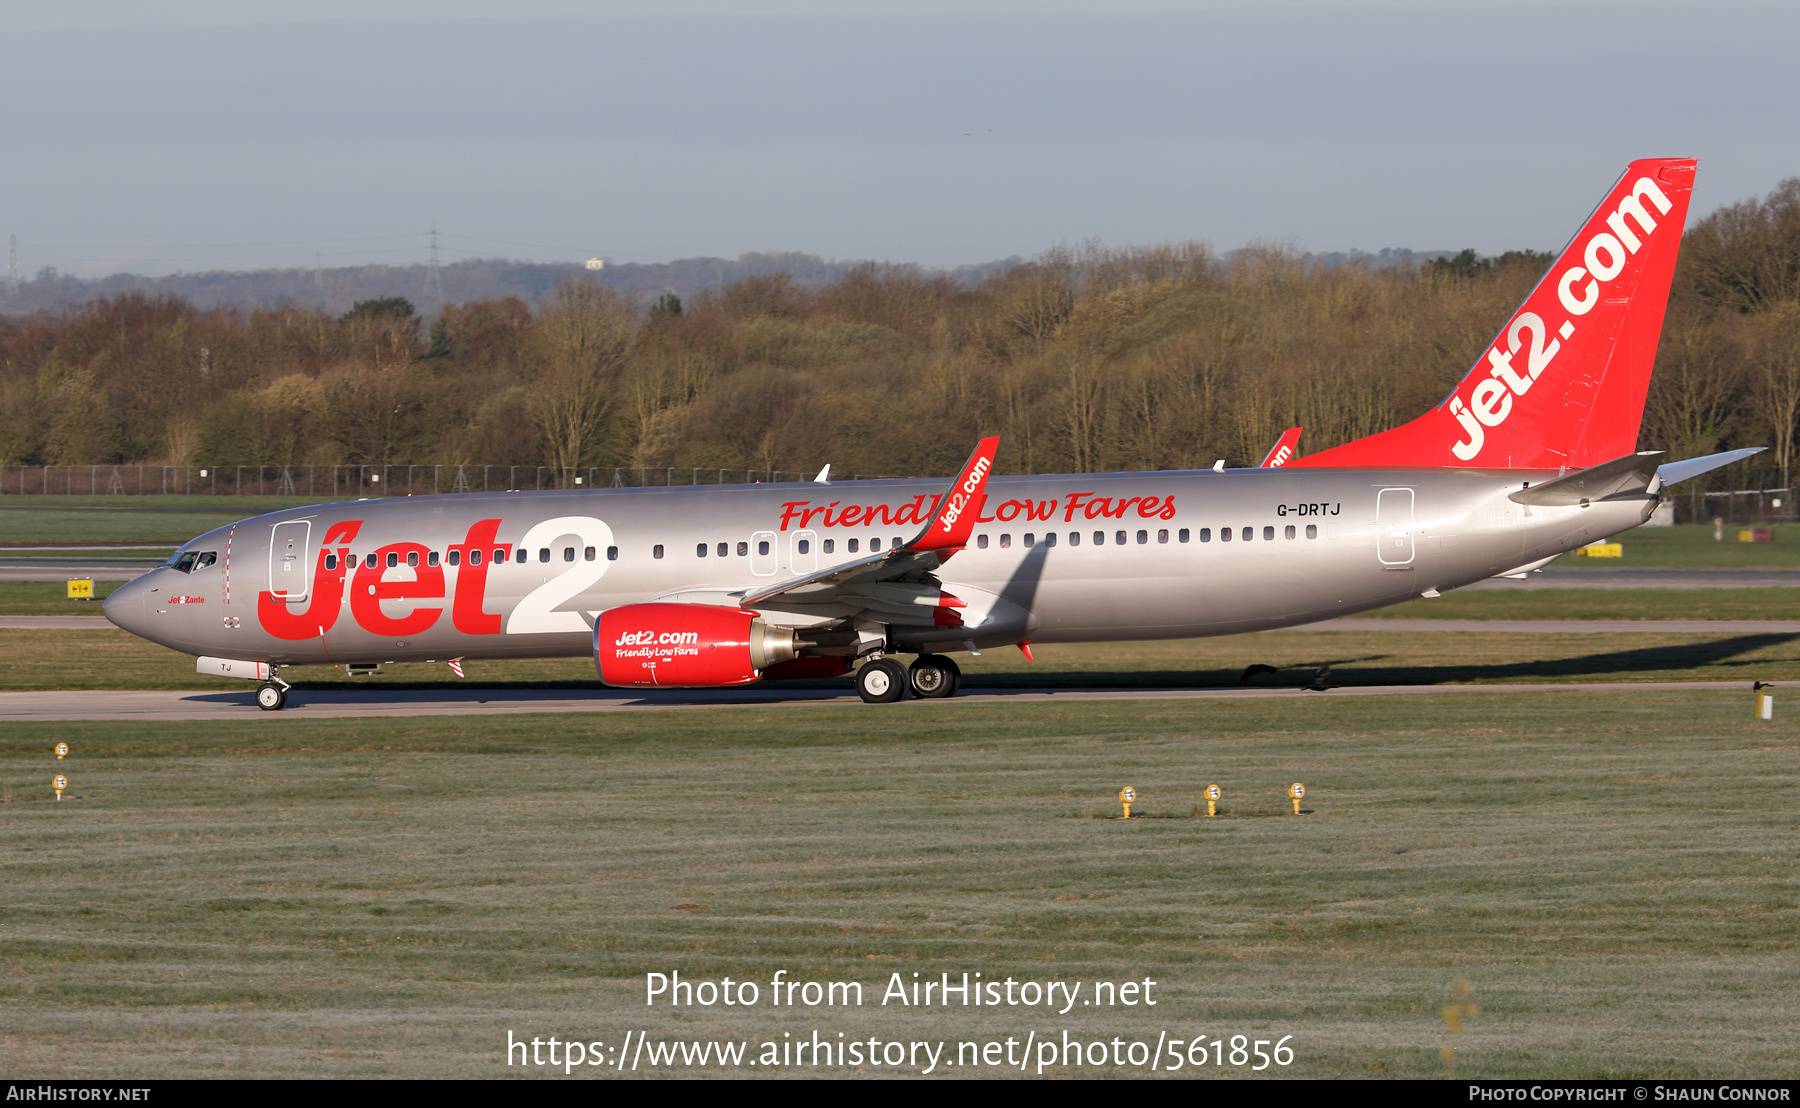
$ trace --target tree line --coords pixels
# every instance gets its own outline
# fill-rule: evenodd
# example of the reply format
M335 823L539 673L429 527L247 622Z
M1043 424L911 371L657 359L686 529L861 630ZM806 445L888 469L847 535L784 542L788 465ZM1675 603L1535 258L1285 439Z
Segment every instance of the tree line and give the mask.
M199 310L182 300L131 292L0 322L0 464L495 464L769 470L949 474L980 434L1002 434L1002 473L1254 465L1285 426L1304 425L1303 454L1391 427L1434 405L1466 370L1551 260L1528 250L1480 260L1472 253L1419 265L1313 265L1283 246L1257 246L1222 258L1200 243L1142 247L1064 246L973 285L903 267L863 266L822 287L803 287L781 273L751 277L715 291L648 302L574 274L533 307L513 296L450 304L426 327L403 298L363 301L341 317L301 308ZM1718 209L1686 232L1644 425L1641 447L1690 456L1745 444L1772 448L1727 477L1742 487L1789 485L1800 413L1800 177L1764 196Z

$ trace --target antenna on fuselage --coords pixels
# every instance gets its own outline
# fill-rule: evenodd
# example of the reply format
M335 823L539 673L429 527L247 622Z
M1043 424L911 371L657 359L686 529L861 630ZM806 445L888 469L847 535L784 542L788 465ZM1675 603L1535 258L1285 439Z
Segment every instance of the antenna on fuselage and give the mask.
M830 465L828 462L813 480L813 483L824 484L829 484L829 477Z

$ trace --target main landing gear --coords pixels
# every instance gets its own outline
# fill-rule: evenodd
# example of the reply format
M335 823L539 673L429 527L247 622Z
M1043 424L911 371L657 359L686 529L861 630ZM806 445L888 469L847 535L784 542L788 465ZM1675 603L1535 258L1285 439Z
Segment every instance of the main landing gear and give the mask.
M286 707L287 695L290 686L277 676L272 676L255 690L255 699L257 704L263 711L278 711Z
M857 693L867 703L890 703L902 699L909 690L916 696L929 699L946 698L954 695L960 685L960 669L949 657L922 653L909 668L891 658L879 658L866 663L856 672Z

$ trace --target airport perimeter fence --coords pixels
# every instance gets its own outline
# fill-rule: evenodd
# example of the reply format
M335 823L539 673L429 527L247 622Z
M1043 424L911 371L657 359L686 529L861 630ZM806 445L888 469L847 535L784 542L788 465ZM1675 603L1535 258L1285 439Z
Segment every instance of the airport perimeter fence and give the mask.
M811 480L817 473L701 467L563 467L500 465L339 465L257 466L80 465L68 466L0 466L0 495L243 495L333 498L474 492L794 482ZM878 475L831 476L833 481L879 479Z

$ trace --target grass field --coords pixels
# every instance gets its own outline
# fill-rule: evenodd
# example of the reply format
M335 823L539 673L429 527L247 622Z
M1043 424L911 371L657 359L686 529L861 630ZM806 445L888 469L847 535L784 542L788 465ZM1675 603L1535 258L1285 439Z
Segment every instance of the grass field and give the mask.
M1667 527L1640 527L1615 537L1624 547L1622 559L1593 559L1566 555L1555 562L1558 570L1630 566L1664 568L1777 568L1800 566L1800 526L1774 526L1771 543L1745 543L1737 541L1738 531L1750 528L1728 525L1723 530L1723 540L1715 540L1712 526L1684 525Z
M0 1063L10 1077L503 1076L506 1033L618 1044L629 1030L659 1039L825 1037L971 1041L1071 1034L1084 1040L1292 1036L1294 1076L1444 1076L1447 1027L1438 1012L1460 979L1479 1008L1455 1043L1458 1076L1791 1076L1796 1032L1800 735L1789 721L1754 722L1747 694L1604 694L1006 706L915 703L901 707L375 721L9 725L0 737L5 819L0 822ZM877 1003L890 973L1155 982L1155 1008L902 1009ZM761 982L758 1008L645 1007L644 973ZM767 984L778 969L797 979L861 981L862 1008L772 1009ZM1191 818L1208 781L1225 788L1221 819ZM1151 818L1109 821L1128 783ZM1309 816L1284 815L1283 786L1305 781ZM53 803L46 782L59 770L82 799Z
M1135 643L1033 646L1037 662L1026 662L1015 649L990 651L981 658L959 657L969 689L1060 686L1191 687L1235 685L1251 663L1277 666L1280 672L1255 678L1257 685L1298 686L1310 682L1320 666L1330 664L1332 681L1343 686L1363 685L1618 680L1800 680L1800 635L1780 632L1720 633L1547 634L1493 633L1403 634L1360 632L1277 632L1209 639ZM193 659L120 632L0 629L0 689L250 689L248 684L194 673ZM464 663L471 687L596 687L596 676L590 658ZM351 684L412 688L458 685L445 666L419 663L388 667L379 677L352 679L326 667L293 667L282 672L299 689ZM848 677L832 682L799 682L798 686L850 688Z

